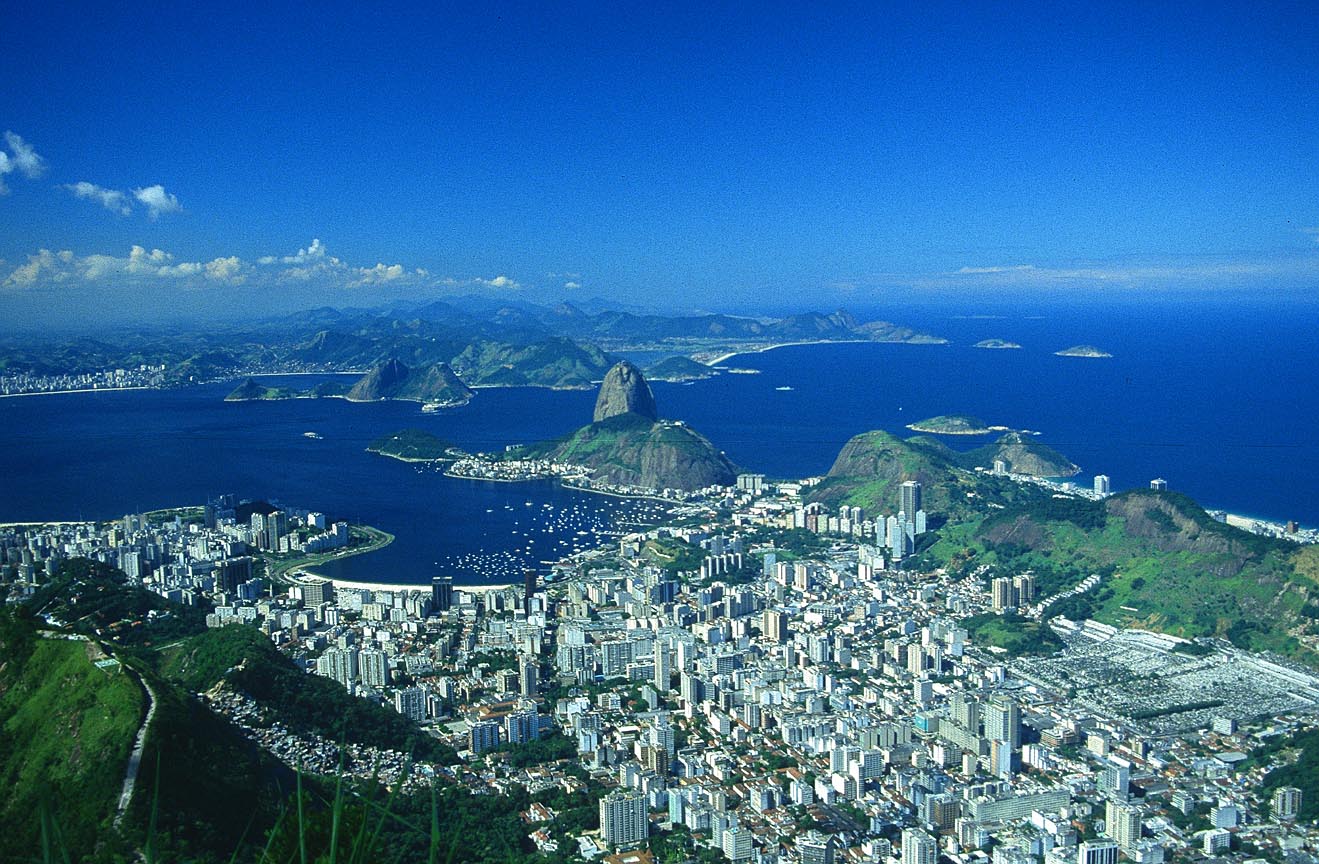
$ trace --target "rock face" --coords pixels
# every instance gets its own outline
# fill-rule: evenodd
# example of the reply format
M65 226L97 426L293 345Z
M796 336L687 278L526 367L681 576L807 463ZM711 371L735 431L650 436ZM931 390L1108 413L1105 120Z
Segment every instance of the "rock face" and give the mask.
M628 361L621 361L608 371L601 386L594 410L593 421L597 423L621 415L632 413L653 421L658 419L656 404L652 391L639 369Z
M599 482L655 489L671 488L689 491L714 485L729 486L736 480L737 468L708 439L679 422L658 420L654 396L640 370L626 360L610 369L601 386L592 423L561 440L540 445L539 451L550 458L591 468L591 478Z
M374 368L355 383L346 397L351 401L374 401L387 398L388 392L392 390L409 375L410 369L397 358L391 358L385 363Z

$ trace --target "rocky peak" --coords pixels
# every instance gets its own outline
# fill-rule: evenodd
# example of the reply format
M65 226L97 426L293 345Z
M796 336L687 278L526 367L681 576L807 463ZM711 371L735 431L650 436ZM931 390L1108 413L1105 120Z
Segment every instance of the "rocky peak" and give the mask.
M600 422L609 418L629 413L637 414L652 421L658 419L657 409L653 394L641 371L629 361L621 361L608 371L601 386L594 411L593 422Z

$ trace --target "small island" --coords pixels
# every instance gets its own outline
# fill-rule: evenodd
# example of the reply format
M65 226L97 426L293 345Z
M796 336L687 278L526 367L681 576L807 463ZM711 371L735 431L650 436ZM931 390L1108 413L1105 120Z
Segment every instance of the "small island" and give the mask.
M670 356L649 367L645 373L649 380L676 383L706 379L718 374L717 370L686 356Z
M963 415L941 415L909 424L905 427L914 431L928 434L951 435L982 435L997 431L1008 431L1007 427L986 425L983 421L975 417Z
M1078 345L1060 351L1054 352L1056 356L1068 357L1091 358L1111 358L1113 355L1097 347L1089 345Z
M430 462L452 460L459 458L466 454L454 445L424 430L406 429L373 441L366 449L370 452L407 462Z
M983 349L995 349L999 350L1022 349L1021 345L1012 341L996 338L990 338L975 343L973 347Z

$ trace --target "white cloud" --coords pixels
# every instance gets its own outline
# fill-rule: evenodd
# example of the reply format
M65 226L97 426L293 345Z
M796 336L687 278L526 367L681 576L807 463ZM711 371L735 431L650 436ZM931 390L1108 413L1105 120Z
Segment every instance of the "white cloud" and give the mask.
M574 281L566 281L563 287L570 290L574 289L578 289L582 287L580 282Z
M473 280L475 284L499 290L518 290L522 287L520 283L504 275L499 275L491 279L486 279L478 278Z
M4 280L3 286L17 288L38 287L73 282L113 286L120 283L136 285L146 283L172 282L184 287L199 287L208 283L241 284L247 279L242 262L238 257L218 258L206 263L189 261L176 262L172 254L160 249L150 249L134 244L125 258L98 253L80 257L67 250L56 253L43 249L29 257L26 263L15 268Z
M357 268L359 278L351 284L356 286L385 283L395 281L405 276L405 270L401 264L386 265L378 262L373 268Z
M269 290L289 289L303 284L325 291L359 291L388 286L396 290L431 290L446 286L479 286L502 290L518 290L522 285L504 274L490 279L458 279L434 276L427 270L398 263L378 263L369 267L354 266L330 254L326 246L316 238L310 244L290 255L268 255L246 260L236 256L219 256L206 261L178 260L169 251L137 245L131 246L126 256L96 253L78 257L71 252L40 251L21 265L0 266L0 284L11 288L52 287L59 283L84 284L108 290L120 285L128 289L150 285L176 285L184 289L246 285Z
M981 275L1007 273L1030 271L1036 269L1033 265L1016 265L1012 266L965 267L963 267L956 272L961 275Z
M1319 227L1309 227L1300 229L1304 233L1309 235L1317 242L1319 242Z
M313 238L311 243L306 249L299 249L295 255L287 256L282 259L285 264L301 264L317 260L322 260L326 258L325 248L318 238ZM332 262L338 259L330 258Z
M54 253L46 249L42 249L33 255L29 255L26 263L15 268L6 278L3 284L7 287L28 287L40 281L63 281L68 278L63 266L73 259L72 253L68 251Z
M162 185L156 184L151 186L138 188L133 190L133 197L140 203L147 207L149 218L155 220L162 214L181 212L183 208L176 196L167 192Z
M129 216L133 210L124 192L107 188L85 181L81 181L73 184L66 184L62 187L80 199L97 201L106 209L124 216Z
M235 284L241 284L246 278L242 273L242 262L235 256L231 256L214 259L205 265L206 276L213 280Z
M13 166L0 173L6 173L10 170L17 169L30 179L39 178L45 171L45 160L35 152L33 148L18 135L10 131L6 131L4 136L10 152L4 164Z

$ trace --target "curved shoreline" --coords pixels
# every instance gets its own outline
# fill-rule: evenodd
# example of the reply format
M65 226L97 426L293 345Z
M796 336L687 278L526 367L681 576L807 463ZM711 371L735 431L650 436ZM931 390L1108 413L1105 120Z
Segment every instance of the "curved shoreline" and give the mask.
M737 356L765 353L776 349L788 347L818 345L869 344L924 345L944 345L949 344L948 340L935 337L927 341L862 339L832 340L811 340L777 343L756 348L752 347L736 350L720 355L708 361L704 365L713 367Z

